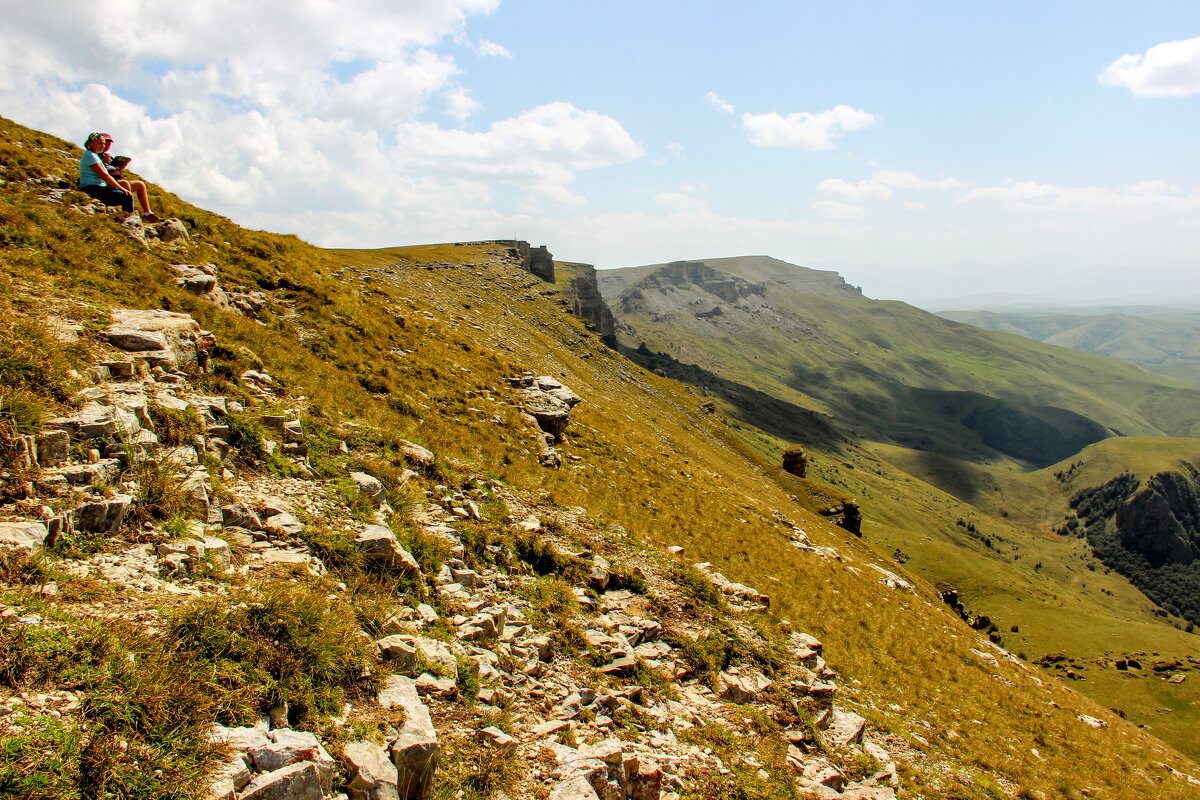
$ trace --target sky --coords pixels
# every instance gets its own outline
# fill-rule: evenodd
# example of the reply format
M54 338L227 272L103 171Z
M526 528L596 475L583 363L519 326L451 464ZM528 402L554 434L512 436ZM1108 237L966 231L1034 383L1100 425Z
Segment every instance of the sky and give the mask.
M0 115L81 144L90 130L109 131L135 171L185 199L250 227L294 234L323 247L363 247L502 238L548 245L556 258L610 268L688 259L761 254L817 269L834 269L870 296L915 301L983 293L1013 292L1072 301L1200 297L1200 2L881 0L871 2L596 0L197 0L187 5L148 0L0 0Z

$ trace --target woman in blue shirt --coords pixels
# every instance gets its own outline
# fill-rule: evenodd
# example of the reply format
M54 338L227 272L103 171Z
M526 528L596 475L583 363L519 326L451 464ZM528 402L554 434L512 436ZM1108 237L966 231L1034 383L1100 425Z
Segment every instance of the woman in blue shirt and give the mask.
M141 181L119 181L108 173L101 156L112 144L112 138L106 133L92 132L85 141L85 149L80 161L80 189L91 196L100 200L107 205L120 207L132 213L135 196L140 208L143 222L155 223L159 218L151 212L145 184Z

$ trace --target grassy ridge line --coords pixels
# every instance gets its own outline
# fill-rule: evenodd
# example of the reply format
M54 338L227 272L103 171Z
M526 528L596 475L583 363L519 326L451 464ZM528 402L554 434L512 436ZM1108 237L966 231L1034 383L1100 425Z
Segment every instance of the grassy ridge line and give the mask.
M165 305L197 314L231 352L234 366L260 361L296 396L303 395L311 417L387 428L434 446L453 476L457 461L535 491L561 505L584 505L593 516L646 542L687 544L697 559L711 560L731 577L755 584L775 597L774 614L823 637L835 667L859 685L849 698L878 724L949 770L905 776L913 792L940 786L962 797L991 797L999 781L1068 797L1088 787L1096 797L1131 797L1131 779L1165 797L1190 797L1196 794L1161 770L1158 760L1193 769L1178 754L1054 681L1041 686L1026 671L1003 663L996 669L1004 683L970 652L979 640L937 606L926 586L913 595L883 588L867 563L880 560L872 549L792 505L761 463L721 445L720 422L689 411L700 398L627 363L601 346L533 280L481 250L468 268L425 269L462 252L450 247L434 258L430 250L363 283L339 270L358 264L380 264L381 254L320 251L292 238L247 231L176 201L167 206L192 223L193 243L172 252L145 251L103 218L81 218L19 186L4 184L0 235L21 234L24 243L2 250L15 284L39 291L46 302L21 313L42 314L48 304L90 320L112 304ZM499 401L487 407L486 392L505 402L503 378L523 368L559 375L581 395L563 452L580 457L561 471L544 470L531 455L513 410ZM264 286L273 308L259 325L190 297L172 285L170 262L215 260L226 285ZM836 545L853 561L828 563L790 548L769 513L778 507L805 527L819 543ZM1074 714L1090 713L1113 721L1105 732L1082 727ZM6 123L6 145L19 136L28 150L40 137ZM51 169L68 170L50 154L37 154ZM41 137L51 149L63 144Z

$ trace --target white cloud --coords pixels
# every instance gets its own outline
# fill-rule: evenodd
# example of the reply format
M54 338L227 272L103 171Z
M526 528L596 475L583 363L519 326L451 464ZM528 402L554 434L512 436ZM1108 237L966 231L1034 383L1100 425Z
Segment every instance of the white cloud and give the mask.
M79 0L52 3L24 3L7 10L0 34L0 105L6 116L79 142L88 130L110 130L118 139L118 149L135 156L135 170L188 199L256 226L298 232L322 244L352 244L403 229L407 238L422 229L444 239L453 225L467 238L480 237L468 224L490 225L499 198L516 196L527 208L577 206L586 200L570 189L578 172L638 158L643 150L616 119L566 103L549 103L501 118L482 131L438 126L424 116L439 109L460 126L480 109L448 45L470 46L483 56L510 57L506 48L483 39L468 45L467 19L494 11L500 0L357 0L347 3L217 0L181 5L142 0L113 0L103 7Z
M811 208L820 215L831 220L857 220L865 217L865 211L860 207L854 204L831 200L823 200L812 203Z
M685 153L684 145L678 142L671 142L666 145L666 149L669 154L677 158L683 157Z
M482 39L477 42L474 49L476 53L481 56L490 57L499 57L507 59L511 59L512 55L508 49L498 43Z
M663 208L673 212L686 212L699 211L705 208L703 201L697 196L704 191L703 187L685 183L679 186L677 191L670 192L666 191L657 193L654 199L656 204Z
M1183 191L1178 187L1159 181L1150 181L1122 188L1094 187L1065 187L1033 182L1022 182L1000 187L982 187L970 190L963 195L962 202L985 202L1016 210L1064 212L1093 215L1132 216L1140 217L1165 214L1192 214L1200 212L1200 193Z
M873 180L863 180L852 182L837 178L832 178L819 182L815 188L820 192L837 195L855 202L867 199L889 199L892 195L892 188Z
M792 113L785 117L777 113L755 114L743 113L742 123L752 144L763 147L781 147L813 151L831 149L834 145L834 139L839 138L847 132L865 129L879 121L874 114L842 104L827 110L815 113L805 112Z
M834 194L854 202L870 199L886 200L891 198L895 190L933 190L944 191L964 188L964 184L953 178L934 180L923 178L911 172L891 170L876 170L869 179L851 182L838 178L827 179L815 185L818 191L829 194Z
M1186 96L1200 93L1200 37L1185 40L1166 42L1153 46L1143 54L1127 54L1120 57L1106 68L1098 77L1099 82L1104 85L1128 88L1138 97Z
M705 96L705 100L711 107L724 113L731 114L735 112L735 107L730 103L725 100L713 91L708 91Z
M462 87L457 87L444 94L447 113L461 123L483 106L471 96L468 90Z
M396 130L398 157L421 167L436 165L443 171L498 177L537 178L567 184L572 170L599 167L635 159L642 155L642 149L616 119L591 111L581 110L568 103L556 102L537 107L515 117L499 121L484 132L445 129L427 122L405 122Z

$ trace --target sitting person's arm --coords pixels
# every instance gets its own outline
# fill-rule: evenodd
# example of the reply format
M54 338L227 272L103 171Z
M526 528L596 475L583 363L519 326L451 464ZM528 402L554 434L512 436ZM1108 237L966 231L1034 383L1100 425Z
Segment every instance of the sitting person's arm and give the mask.
M108 173L99 155L89 149L84 151L81 161L82 166L81 175L81 185L104 185L126 194L130 194L128 190L121 186L115 178ZM84 170L91 173L93 177L89 180L84 180Z
M90 165L91 169L104 183L112 188L117 189L128 194L130 192L120 185L117 180L108 173L100 163Z

